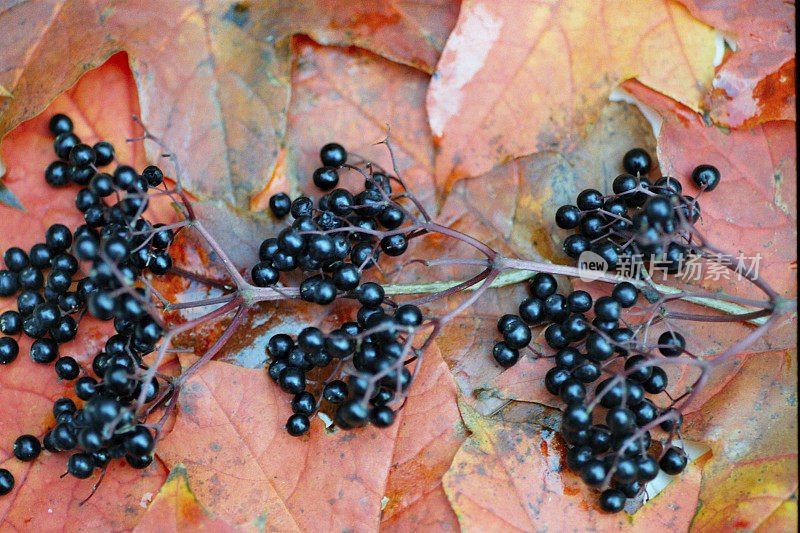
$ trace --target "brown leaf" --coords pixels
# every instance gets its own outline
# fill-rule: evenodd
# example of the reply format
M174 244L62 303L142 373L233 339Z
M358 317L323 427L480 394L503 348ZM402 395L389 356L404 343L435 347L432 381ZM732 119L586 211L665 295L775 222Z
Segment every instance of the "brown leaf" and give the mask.
M356 2L345 0L300 0L292 2L253 2L249 10L249 18L240 25L248 26L248 32L260 40L277 41L293 33L305 33L320 43L328 45L354 45L368 49L393 61L412 66L429 73L433 72L446 40L456 21L461 0L437 0L422 2L407 0L394 0L390 2ZM232 17L242 18L234 6L230 12Z
M516 156L568 146L582 136L584 127L594 120L613 86L632 76L693 108L699 108L704 87L709 87L713 73L713 30L691 17L682 6L663 0L651 0L635 3L570 1L538 3L464 1L456 27L449 39L428 94L427 107L437 145L436 184L448 191L455 179L479 175Z

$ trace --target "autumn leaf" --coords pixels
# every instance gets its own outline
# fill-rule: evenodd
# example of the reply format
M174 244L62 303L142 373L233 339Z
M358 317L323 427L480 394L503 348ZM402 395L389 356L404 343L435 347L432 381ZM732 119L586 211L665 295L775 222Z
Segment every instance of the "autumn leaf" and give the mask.
M0 11L0 25L9 30L8 41L15 44L0 51L0 83L13 97L0 98L0 139L17 124L41 112L50 101L74 84L85 71L98 66L116 51L126 50L137 82L143 120L178 157L183 182L199 199L220 199L244 209L251 195L260 190L272 169L286 128L286 110L289 99L289 37L295 32L308 32L331 42L371 47L394 58L430 70L453 20L458 2L442 0L426 7L400 1L384 8L367 8L371 3L335 1L319 2L278 2L206 3L188 0L150 5L136 1L107 4L101 1L25 1ZM157 161L163 148L147 146L149 160ZM69 58L65 60L59 52L69 43Z
M728 54L715 74L711 89L704 98L704 106L709 116L715 122L729 127L749 128L770 120L796 120L795 33L794 6L789 2L751 0L724 4L703 0L682 0L682 4L695 16L723 33L725 39L730 41L736 52Z
M463 402L460 406L464 421L473 434L461 447L443 481L448 496L458 517L461 529L489 531L542 531L550 524L558 524L559 530L570 531L598 530L603 531L661 529L670 530L680 529L695 513L700 482L699 468L691 466L662 492L629 518L622 514L611 515L595 512L592 494L574 473L567 470L563 462L563 444L558 436L531 421L509 423L481 416Z
M408 398L408 408L398 415L399 423L388 429L368 428L355 435L340 430L330 433L319 418L314 419L309 439L295 439L285 433L284 424L290 413L289 405L263 369L252 370L216 362L210 363L188 381L181 393L178 417L172 430L159 445L158 455L169 465L185 463L193 489L205 506L224 520L235 524L247 522L266 512L272 528L284 530L332 530L355 526L359 529L376 529L381 518L381 499L386 495L392 503L394 520L402 520L405 514L426 512L407 509L416 502L387 491L387 475L391 472L400 479L417 463L442 472L460 442L454 385L436 349L426 355L419 380ZM440 477L413 478L418 483L425 479L425 489L416 498L429 497L438 490ZM423 424L418 422L423 411L430 422ZM426 453L430 443L437 439L443 440ZM406 481L396 479L391 486L403 485Z
M661 173L677 176L687 194L698 195L688 176L699 162L716 164L724 177L717 190L699 195L704 215L698 226L711 242L735 254L761 253L764 278L785 298L796 299L796 184L794 7L790 3L645 0L636 2L434 0L429 2L266 1L141 3L67 0L0 5L0 20L9 44L0 51L0 155L5 166L0 189L0 245L31 247L54 221L75 227L84 221L74 208L75 188L45 189L41 173L54 156L46 121L57 111L72 116L82 140L112 140L120 160L138 168L157 163L192 192L197 214L243 273L256 261L260 241L286 226L266 208L272 193L319 197L309 178L319 163L319 147L332 140L394 172L386 146L377 144L388 136L405 181L438 222L488 244L503 256L572 265L561 249L566 233L553 225L554 211L589 186L608 194L624 152L638 145L657 157ZM290 400L267 375L265 343L276 332L295 334L309 324L328 331L354 316L354 303L344 298L325 308L297 300L259 303L218 356L183 384L151 466L141 472L114 461L96 492L82 507L97 479L64 478L65 456L46 452L33 464L14 460L10 445L21 432L41 437L53 424L52 401L73 392L50 368L27 360L30 341L22 339L20 359L0 369L0 467L12 471L17 483L11 495L0 497L0 530L95 530L469 530L795 530L797 521L796 314L792 312L753 345L713 369L704 388L686 408L682 437L710 449L632 515L600 513L596 494L564 467L565 444L559 435L561 403L544 388L543 375L553 366L540 329L518 365L504 370L491 360L498 316L514 312L527 291L524 282L488 289L474 305L447 324L425 354L417 377L393 427L347 431L326 427L325 414L313 418L311 432L298 440L285 434ZM369 274L396 291L405 284L466 279L481 269L476 250L447 236L431 235L413 240L406 255ZM680 322L693 354L709 359L754 330L752 323ZM182 231L170 250L176 265L219 279L226 277L217 255L192 231ZM177 337L167 371L178 373L210 347L231 317ZM112 331L111 326L84 316L78 340L60 347L88 368ZM167 299L182 302L221 295L223 291L172 275L152 282ZM733 278L696 285L706 290L764 299L758 290ZM699 373L685 365L669 365L670 395L680 396ZM459 306L469 291L424 305L425 316L441 316ZM143 134L130 115L140 116L165 145L124 141ZM585 288L598 297L610 287L559 278L560 289ZM175 221L175 211L165 202L154 202L147 218ZM675 302L673 310L723 315L687 302ZM195 315L189 310L167 314L176 324ZM342 183L361 187L363 176L351 172ZM411 259L443 259L441 266L406 262ZM722 35L737 49L723 51ZM1 299L0 312L15 302Z
M634 78L695 109L700 106L704 87L709 87L713 74L714 41L712 29L693 18L681 5L665 0L634 2L594 2L576 1L535 3L507 1L493 2L477 0L464 2L456 26L448 41L429 91L427 105L436 145L436 184L447 189L460 177L477 176L517 156L543 150L558 150L579 138L584 127L594 120L612 88L625 79Z
M209 513L195 497L189 485L184 465L178 464L170 472L169 476L148 508L147 512L142 518L134 530L138 532L155 531L234 531L233 527ZM241 531L257 531L257 527L247 528L236 528Z

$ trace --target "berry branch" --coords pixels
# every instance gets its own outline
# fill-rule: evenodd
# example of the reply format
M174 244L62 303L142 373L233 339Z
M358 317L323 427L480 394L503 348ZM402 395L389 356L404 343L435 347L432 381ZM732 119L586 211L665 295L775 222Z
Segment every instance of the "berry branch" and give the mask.
M76 400L60 397L53 406L56 425L43 436L22 435L13 448L20 461L35 460L43 446L52 453L72 451L66 472L84 479L121 457L133 468L147 468L166 421L176 412L181 386L222 350L258 303L294 299L325 307L340 298L358 304L353 317L329 332L308 326L295 337L279 332L268 341L269 375L292 399L286 431L295 437L306 434L315 415L343 429L392 424L420 370L425 351L449 322L477 303L488 289L528 281L531 296L497 322L503 340L494 345L493 360L504 369L519 362L522 348L555 363L545 378L546 388L565 403L561 432L569 447L567 462L588 484L599 488L601 509L618 512L628 498L641 498L658 471L679 474L688 460L679 441L682 416L708 381L711 370L751 345L797 304L782 297L738 259L711 246L693 225L701 217L697 199L682 194L681 182L669 176L650 182L651 161L647 153L636 148L625 155L623 173L614 180L612 196L590 189L580 192L575 205L561 206L554 217L560 229L581 231L565 238L564 253L579 262L578 267L505 257L480 240L436 222L411 191L398 168L388 134L384 141L392 162L392 174L361 156L355 160L336 142L324 146L312 181L324 193L318 200L279 193L270 198L270 211L279 220L291 214L292 224L260 243L259 260L247 274L240 271L196 214L180 182L181 170L175 155L137 119L144 135L131 141L154 141L176 167L175 185L170 187L159 167L149 166L140 173L118 162L111 143L82 144L65 115L55 115L49 123L58 160L47 167L44 178L51 186L79 185L75 203L87 222L73 231L58 223L47 229L46 242L29 249L11 248L4 254L7 270L0 271L0 297L17 295L17 309L0 315L0 365L14 362L20 349L14 336L23 333L35 339L29 355L39 364L53 363L60 379L73 380ZM476 267L477 273L465 280L435 280L429 283L382 285L371 269L382 272L383 257L404 256L411 242L434 235L468 245L479 257L413 258L398 268ZM667 274L677 277L692 257L722 264L760 289L768 299L764 301L655 283L645 268L663 260ZM673 321L748 322L758 327L713 358L693 355ZM58 345L73 339L86 312L99 320L112 321L116 331L86 369L71 357L58 357ZM206 323L229 320L211 346L175 378L165 368L178 336ZM224 269L223 280L174 265L169 250L179 232L194 232ZM204 299L174 303L157 291L161 278L180 277L222 292ZM595 299L582 289L559 295L555 276L586 277L585 254L605 265L603 271L591 271L591 280L611 289L611 295ZM691 386L673 400L663 365L684 365L700 371ZM145 218L152 202L171 201L182 219L166 224L154 224ZM712 190L720 180L716 169L701 164L691 178L702 194ZM425 315L420 306L464 292L458 304L440 316ZM691 302L729 315L690 313L669 309L676 300ZM542 328L549 353L531 349L532 328ZM176 311L210 308L192 320L175 324ZM13 488L13 476L0 469L0 494ZM635 276L620 273L624 260L639 268ZM339 181L363 178L363 187L345 188ZM653 329L665 327L655 343L647 339ZM592 423L604 409L606 425ZM113 162L117 165L112 174L100 170Z

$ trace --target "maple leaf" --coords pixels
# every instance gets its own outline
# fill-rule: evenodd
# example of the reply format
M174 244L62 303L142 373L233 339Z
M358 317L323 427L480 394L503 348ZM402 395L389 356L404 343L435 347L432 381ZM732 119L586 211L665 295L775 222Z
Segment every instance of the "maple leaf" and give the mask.
M736 51L723 59L713 81L713 88L703 98L708 116L715 122L730 127L749 128L770 120L796 120L795 39L794 7L791 3L777 0L751 0L723 3L706 0L683 0L682 2L693 15L722 32L725 39L730 41Z
M181 392L178 415L173 429L159 444L157 454L169 465L184 463L195 492L206 507L223 519L232 523L244 523L266 512L272 528L284 530L337 529L347 526L374 530L380 521L382 497L386 494L393 506L392 518L400 521L414 501L403 501L397 494L387 491L387 478L391 469L397 477L420 463L443 471L463 438L458 429L460 422L455 405L455 386L435 347L425 357L419 381L409 396L407 409L398 413L398 423L388 429L368 428L356 434L341 431L327 432L318 416L307 439L298 439L287 436L283 426L290 413L289 406L263 369L252 370L212 361L188 381ZM439 478L413 476L416 483L427 480L416 497L427 497L438 490ZM435 439L439 441L428 456L425 451ZM408 482L394 479L391 486L396 487Z
M55 111L71 114L82 140L113 140L120 160L140 168L152 161L172 169L160 146L122 141L142 134L129 115L137 115L176 152L200 217L243 270L252 266L260 240L284 226L264 210L271 193L314 194L308 177L319 164L318 147L334 140L390 169L386 147L370 145L391 134L399 168L420 200L442 223L474 236L507 256L564 263L561 232L552 225L553 212L587 186L607 192L623 152L637 145L657 155L663 172L677 175L689 190L688 174L698 162L713 162L724 174L718 190L703 194L701 228L714 242L764 253L764 275L786 298L796 298L796 203L794 122L794 94L793 8L774 2L720 2L647 0L639 3L465 1L456 25L459 2L254 1L222 4L183 0L153 7L137 2L20 2L0 10L0 20L12 45L0 51L0 147L6 166L0 201L17 199L27 213L1 206L4 230L0 244L30 246L56 220L74 227L83 221L73 208L74 188L49 190L42 201L42 170L53 157L46 122ZM580 529L790 529L796 525L796 379L796 317L790 316L749 349L718 366L686 412L685 437L710 444L711 450L631 517L598 513L595 496L564 468L557 403L542 386L547 361L527 359L505 372L490 360L497 316L514 311L527 291L520 284L488 290L471 310L449 323L425 356L422 370L392 428L329 432L318 417L308 437L293 440L282 427L291 410L264 370L266 340L276 332L296 333L307 324L337 325L353 311L343 301L322 310L299 302L261 303L219 357L194 375L181 390L177 414L150 467L142 472L114 465L85 507L76 505L91 492L90 482L64 478L64 458L46 453L33 467L12 460L9 445L22 431L40 436L52 425L52 400L71 391L49 368L20 360L0 373L0 400L15 416L0 419L0 464L18 479L13 494L0 499L0 521L16 529L81 526L99 529L180 529L189 527L323 530L350 527L372 530L533 529L544 523ZM436 269L398 263L374 275L392 285L464 278L474 274L474 265L455 264ZM699 323L686 326L693 351L707 357L753 329L748 324ZM182 234L173 245L175 262L216 278L222 273L200 241ZM408 257L447 259L476 258L463 243L434 236L413 241ZM87 366L112 330L84 317L80 339L61 348ZM175 346L202 354L227 324L223 320L181 337ZM168 280L158 287L171 299L217 294L185 280ZM739 48L713 70L715 28L736 36ZM670 369L671 393L679 394L695 376L684 368ZM752 287L731 281L702 287L752 297ZM461 294L426 306L425 314L442 315L460 303ZM153 206L157 219L172 220L169 206ZM608 94L639 104L643 115L628 103L607 103ZM753 12L760 22L754 33L744 31ZM739 129L708 127L704 118ZM681 311L698 311L694 304L680 303Z
M713 30L693 18L682 6L666 0L651 0L639 2L586 2L581 0L532 2L465 0L457 23L447 43L428 94L428 112L437 147L435 183L446 190L459 178L479 175L512 158L542 150L560 149L579 137L585 125L594 119L614 86L628 78L634 78L695 109L701 104L703 88L709 86L713 75Z
M116 51L127 51L138 87L143 121L176 153L182 169L182 181L199 199L221 199L241 208L247 207L251 195L261 189L272 171L286 124L286 110L289 99L289 37L296 32L307 32L340 44L357 44L390 53L390 57L431 70L444 37L448 33L459 2L443 0L424 6L399 1L387 6L364 9L365 4L332 0L324 2L270 1L227 4L185 0L151 5L137 1L110 3L99 1L23 1L0 10L0 25L12 32L5 37L15 46L4 46L0 53L0 84L11 97L0 97L0 139L18 123L40 113L51 100L74 84L84 72L101 64ZM157 162L162 148L147 146L149 159ZM70 42L68 61L59 53Z

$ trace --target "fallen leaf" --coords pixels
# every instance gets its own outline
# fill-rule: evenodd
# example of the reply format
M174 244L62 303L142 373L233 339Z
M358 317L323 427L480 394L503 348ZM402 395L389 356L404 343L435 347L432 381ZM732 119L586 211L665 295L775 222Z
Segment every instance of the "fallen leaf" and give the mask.
M468 406L461 403L462 416L472 434L461 447L443 481L446 493L457 515L462 529L486 531L546 531L556 523L559 531L686 530L697 508L700 479L699 469L693 463L665 489L632 516L621 513L610 515L597 511L596 495L585 486L577 475L567 470L563 463L564 450L560 438L532 421L510 422L480 416Z
M734 40L735 51L725 58L714 76L713 87L705 97L705 107L710 118L716 123L735 128L749 128L770 120L796 120L795 81L795 8L791 3L774 0L717 1L701 0L680 0L690 12L699 19L724 33L725 38Z
M552 1L533 3L476 0L464 2L457 23L444 50L428 94L427 107L436 144L436 185L447 190L460 178L480 175L515 157L539 151L563 149L582 137L585 128L597 115L615 84L632 77L695 109L700 106L704 88L709 86L713 75L713 30L692 17L683 7L670 1L620 2Z
M147 512L139 522L134 530L135 532L162 531L234 531L233 527L209 513L200 503L194 495L189 485L184 465L178 464L171 470L168 478L148 507ZM253 528L235 528L239 530L258 530Z
M7 45L0 54L0 84L14 95L0 102L0 139L17 124L40 113L48 103L78 80L87 70L100 65L116 51L126 51L138 85L143 121L177 157L181 172L173 172L200 199L223 200L242 209L248 207L251 195L259 191L272 171L285 128L289 91L289 38L293 32L304 31L341 44L373 45L382 53L431 70L459 4L449 0L425 6L401 2L368 12L348 2L332 1L323 6L317 2L239 2L231 5L183 0L153 7L138 2L68 1L22 2L0 12L0 25L9 30ZM148 143L148 160L157 161L165 148ZM351 28L356 13L362 13L361 32ZM59 53L69 43L69 60ZM280 33L260 32L264 27L274 28Z
M455 405L455 389L437 350L433 347L425 356L420 378L411 390L406 408L398 414L398 423L384 430L372 427L350 432L339 430L329 434L319 418L314 419L309 437L301 439L288 436L283 427L290 413L288 399L268 377L264 369L252 370L212 361L191 378L182 389L175 426L159 445L158 455L169 465L185 463L192 488L204 506L224 520L236 524L247 522L266 512L270 528L285 530L333 530L349 527L374 530L380 522L380 500L386 492L389 470L397 463L398 475L418 464L429 461L432 468L442 468L441 461L450 459L445 448L428 456L419 450L445 432L457 448L459 423ZM438 480L423 473L417 480L429 493L436 491ZM416 438L398 437L407 415ZM390 496L401 509L408 505L401 491ZM414 422L429 407L424 428Z
M708 443L714 453L703 468L703 479L700 491L700 507L692 522L693 531L715 531L735 529L755 529L783 505L798 489L797 460L797 364L796 349L787 351L774 351L751 354L728 385L710 400L697 412L686 419L684 434L689 439Z

